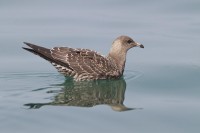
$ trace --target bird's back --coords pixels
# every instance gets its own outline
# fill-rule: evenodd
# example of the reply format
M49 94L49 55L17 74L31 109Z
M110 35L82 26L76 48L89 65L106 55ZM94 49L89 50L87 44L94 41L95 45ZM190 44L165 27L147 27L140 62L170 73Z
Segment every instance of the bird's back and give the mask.
M63 74L63 75L72 77L76 80L89 80L102 79L119 78L121 75L117 68L116 64L109 58L107 58L94 51L87 49L76 49L65 47L56 47L52 49L48 49L35 45L29 43L25 43L33 49L25 48L23 49L25 49L35 54L36 54L52 63L53 67L54 65L58 71Z

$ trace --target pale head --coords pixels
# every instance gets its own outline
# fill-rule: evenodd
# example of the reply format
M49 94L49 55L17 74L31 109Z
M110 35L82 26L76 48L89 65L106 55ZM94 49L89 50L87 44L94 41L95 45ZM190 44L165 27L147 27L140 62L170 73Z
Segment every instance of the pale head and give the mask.
M118 36L120 37L116 38L112 44L112 46L108 55L108 57L112 58L118 67L118 70L119 68L121 74L123 74L124 69L126 60L126 56L127 52L130 48L137 47L143 48L145 47L141 44L136 42L131 38L127 36Z
M125 50L126 51L130 49L130 48L137 47L143 48L145 47L141 44L136 42L131 38L127 36L119 36L119 37L115 39L112 45L113 49L114 47L122 50L123 52Z

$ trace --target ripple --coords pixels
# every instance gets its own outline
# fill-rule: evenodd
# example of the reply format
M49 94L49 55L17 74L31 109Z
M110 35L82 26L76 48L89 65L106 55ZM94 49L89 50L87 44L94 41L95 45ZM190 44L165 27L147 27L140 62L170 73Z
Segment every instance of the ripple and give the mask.
M136 79L142 76L143 74L144 73L140 71L136 71L126 70L124 73L124 79L128 82Z
M22 78L27 77L48 77L53 76L57 76L60 74L49 72L41 72L43 73L29 72L23 73L17 72L13 72L15 73L1 73L0 79L1 78L12 78L10 77L14 78L18 77L16 78L24 77Z

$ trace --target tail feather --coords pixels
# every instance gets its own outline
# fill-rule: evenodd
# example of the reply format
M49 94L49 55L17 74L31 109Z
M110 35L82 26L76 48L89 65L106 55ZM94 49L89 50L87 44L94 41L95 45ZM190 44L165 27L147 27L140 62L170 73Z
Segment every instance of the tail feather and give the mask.
M50 55L51 54L50 49L49 49L39 46L29 43L25 42L23 43L25 44L31 48L35 51L39 53L44 53L42 54Z
M64 63L53 58L51 54L51 50L40 46L35 45L30 43L24 42L26 45L30 47L30 48L21 47L24 49L30 52L43 58L52 63L55 63L68 68L72 70L74 70L68 66L70 65L65 63Z
M34 54L38 55L43 58L51 62L54 60L52 56L51 55L50 49L49 49L35 45L30 43L24 42L26 45L30 47L30 48L21 47L24 49Z

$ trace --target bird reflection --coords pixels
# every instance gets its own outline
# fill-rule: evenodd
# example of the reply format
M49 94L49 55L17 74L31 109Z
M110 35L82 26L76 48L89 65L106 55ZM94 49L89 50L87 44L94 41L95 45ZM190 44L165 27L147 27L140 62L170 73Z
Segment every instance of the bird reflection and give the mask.
M56 93L56 96L55 96L53 101L48 103L31 103L25 104L25 106L29 106L30 109L37 109L45 105L62 106L67 106L88 107L92 107L98 105L107 105L111 107L114 111L125 111L134 109L126 107L123 103L125 97L126 83L124 79L112 80L107 80L87 81L77 82L69 79L64 82L60 91L48 91L48 93Z

